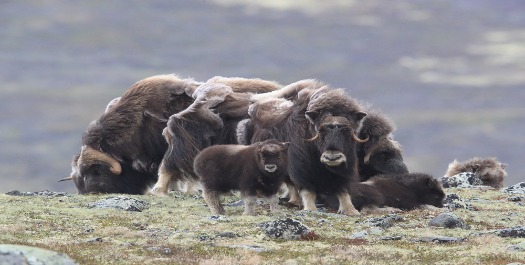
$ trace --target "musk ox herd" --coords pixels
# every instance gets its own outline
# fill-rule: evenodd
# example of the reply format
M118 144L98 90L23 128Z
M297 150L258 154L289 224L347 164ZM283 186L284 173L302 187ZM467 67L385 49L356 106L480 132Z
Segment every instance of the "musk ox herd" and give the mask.
M73 157L71 176L62 180L73 180L79 194L100 193L116 193L164 195L182 184L188 192L202 192L202 196L213 214L225 214L220 201L221 194L238 191L245 205L244 215L253 215L256 198L260 196L266 198L272 212L278 211L279 196L288 198L289 204L301 205L304 210L315 211L320 203L343 214L354 215L366 212L396 209L407 210L427 206L442 207L445 194L439 181L427 174L410 172L404 162L400 143L393 139L394 122L386 116L351 97L342 89L337 89L313 79L302 80L285 86L261 79L214 77L205 82L181 78L175 75L159 75L143 79L134 84L120 97L110 101L103 114L89 125L83 135L80 153ZM505 174L504 165L493 159L476 159L462 163L455 161L451 164L445 176L451 176L468 170L479 174L482 181L491 187L501 187Z

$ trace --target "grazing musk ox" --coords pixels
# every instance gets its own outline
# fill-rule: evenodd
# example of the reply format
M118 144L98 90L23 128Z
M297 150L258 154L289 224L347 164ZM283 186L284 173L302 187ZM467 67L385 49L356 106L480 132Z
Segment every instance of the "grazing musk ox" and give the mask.
M359 170L360 181L365 181L371 177L378 174L386 174L391 173L395 174L408 173L408 170L403 161L401 145L393 139L392 134L395 130L394 122L384 115L376 111L367 110L367 116L363 119L361 128L358 135L361 138L369 138L367 142L358 144Z
M238 122L246 117L251 95L256 93L273 91L281 87L274 82L258 79L236 78L214 77L197 88L192 95L195 100L192 105L180 112L170 116L164 133L169 145L159 169L159 177L157 182L150 192L156 195L163 195L167 193L171 182L180 180L189 181L198 181L197 177L193 170L193 160L200 151L209 146L219 144L236 144L235 132Z
M327 192L336 194L340 203L339 212L345 214L358 214L351 202L348 190L351 183L358 181L357 167L356 143L365 141L358 138L356 133L360 126L360 122L366 115L357 101L345 95L342 89L332 89L314 80L305 80L297 82L300 86L286 86L281 90L253 96L252 101L260 101L274 97L283 97L292 101L294 105L275 113L271 122L256 119L251 123L252 129L248 128L237 130L253 137L259 134L261 130L265 130L264 134L269 134L281 141L286 141L291 143L289 150L289 175L291 180L300 192L303 206L305 210L316 210L315 200L318 193ZM271 124L274 128L264 127L264 124ZM273 115L262 115L267 118ZM250 126L250 121L245 123Z
M244 215L255 215L254 208L257 195L263 195L270 203L270 209L273 213L278 210L278 198L276 195L282 183L287 172L288 155L287 154L289 143L284 143L273 140L269 140L249 145L217 145L206 148L197 155L194 160L194 168L195 172L200 178L203 187L203 191L202 195L211 211L213 215L224 214L224 209L220 202L220 194L235 190L239 190L245 205Z
M188 107L194 100L188 95L201 84L191 79L181 79L174 75L158 75L141 80L131 86L117 102L110 102L105 113L97 120L91 123L82 137L82 146L80 154L72 163L74 168L76 163L78 170L72 177L80 194L87 193L118 193L141 194L146 190L148 185L154 183L157 177L157 169L167 148L167 144L161 134L168 117Z
M490 186L499 189L503 187L504 180L507 175L505 168L508 164L500 163L495 157L483 158L476 157L463 162L459 162L456 160L449 164L446 172L443 178L451 177L457 174L464 172L471 172L480 179L483 183L483 185Z

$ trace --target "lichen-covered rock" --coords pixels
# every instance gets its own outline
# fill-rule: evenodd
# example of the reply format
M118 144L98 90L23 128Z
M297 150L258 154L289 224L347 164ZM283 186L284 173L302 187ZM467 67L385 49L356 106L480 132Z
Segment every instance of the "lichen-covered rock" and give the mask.
M464 201L459 195L452 193L451 194L447 194L444 200L444 206L451 210L460 209L477 210L473 205Z
M501 189L501 192L513 194L525 194L525 182L521 182L514 185Z
M136 211L140 212L148 208L148 203L144 201L132 198L126 197L110 197L94 203L89 203L89 208L114 208L123 210L128 211Z
M441 213L429 222L429 226L443 227L446 228L455 228L468 229L468 227L461 218L456 215L452 213Z
M272 238L279 239L291 240L300 239L314 239L312 238L315 234L309 228L300 222L296 220L289 218L285 219L265 222L258 225L262 228L266 235Z
M516 227L503 229L495 230L495 234L501 237L523 238L525 238L525 226L520 226L522 227Z
M403 220L403 217L399 215L395 214L390 214L386 216L381 218L371 218L364 221L364 223L366 223L370 225L371 226L375 226L380 227L384 229L391 227L395 222Z
M443 236L430 236L426 237L422 237L415 240L418 242L426 242L445 243L458 243L464 241L464 239L463 238L459 238Z
M483 183L480 178L473 173L471 172L463 172L450 177L441 177L439 180L444 188L450 188L454 187L463 188L472 188L476 186L483 186Z
M65 254L39 248L27 246L19 245L2 244L0 247L0 264L28 264L51 265L57 264L70 265L76 265L77 263Z
M525 252L525 241L522 242L518 244L509 246L509 247L506 249L510 251Z
M17 190L12 190L14 191L7 192L6 195L15 196L43 196L54 197L69 196L72 195L65 192L55 192L46 190L42 191L34 192L21 192Z

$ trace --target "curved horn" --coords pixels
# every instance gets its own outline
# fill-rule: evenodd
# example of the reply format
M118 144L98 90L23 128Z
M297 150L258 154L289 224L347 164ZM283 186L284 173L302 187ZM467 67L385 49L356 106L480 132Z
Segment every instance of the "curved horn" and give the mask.
M99 163L103 163L109 165L111 170L115 175L119 175L122 171L120 163L112 157L107 154L100 151L92 148L88 146L84 145L81 150L81 154L78 161L78 165L89 164Z
M364 143L368 141L369 139L368 135L365 139L359 139L355 133L356 132L352 132L352 137L356 142L360 143Z
M319 137L319 133L318 133L312 138L308 139L304 139L304 141L311 142L312 142L319 139L320 135Z
M72 180L76 177L72 176L70 176L65 178L64 178L57 181L58 182L67 181L68 180Z

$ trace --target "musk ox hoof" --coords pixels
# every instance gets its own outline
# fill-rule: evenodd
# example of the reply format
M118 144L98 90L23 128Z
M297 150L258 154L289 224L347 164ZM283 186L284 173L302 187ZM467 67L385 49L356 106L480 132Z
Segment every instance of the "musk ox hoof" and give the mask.
M361 213L355 209L350 209L352 210L340 210L339 209L338 214L341 214L351 216L357 216L361 215Z
M156 196L167 196L168 194L167 190L163 190L163 189L157 187L153 187L153 188L149 190L148 194Z

